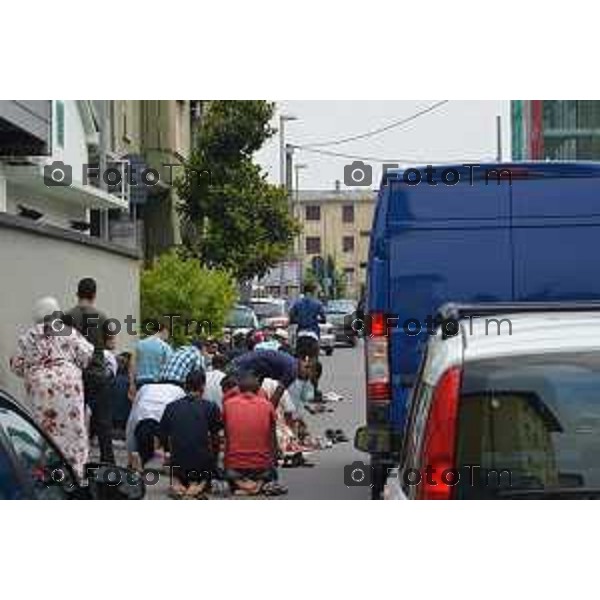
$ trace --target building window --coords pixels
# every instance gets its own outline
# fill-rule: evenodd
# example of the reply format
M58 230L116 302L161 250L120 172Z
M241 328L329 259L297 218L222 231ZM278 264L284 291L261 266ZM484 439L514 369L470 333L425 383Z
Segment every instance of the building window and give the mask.
M344 269L344 273L346 280L347 284L352 286L355 282L355 269L353 268L346 268Z
M56 146L60 148L64 148L65 128L65 112L64 101L57 100L56 103Z
M321 217L320 205L310 205L305 207L305 219L308 221L320 221Z
M342 240L342 246L343 252L347 253L351 253L354 252L354 236L344 236Z
M321 254L321 237L312 237L308 236L306 239L306 243L305 245L307 254Z
M354 206L352 205L344 205L342 208L342 219L343 223L354 223Z

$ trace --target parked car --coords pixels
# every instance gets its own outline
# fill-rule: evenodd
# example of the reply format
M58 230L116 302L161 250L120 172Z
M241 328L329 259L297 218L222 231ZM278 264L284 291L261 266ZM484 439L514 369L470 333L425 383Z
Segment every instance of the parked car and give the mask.
M373 496L378 497L382 491L386 470L398 462L408 410L408 402L428 335L427 319L446 302L490 302L600 300L600 263L597 259L600 230L600 215L597 209L600 180L600 163L541 163L483 164L471 170L467 165L436 166L437 173L453 171L461 177L456 185L406 185L401 171L388 171L381 183L370 239L365 310L372 331L365 338L366 376L366 435L359 438L377 441L376 445L366 448L376 469ZM388 326L388 317L396 318L395 325ZM419 171L425 181L427 170L421 167ZM405 325L410 319L413 324L411 332ZM415 334L415 320L422 326ZM499 170L504 172L500 182Z
M329 322L319 324L320 334L320 348L324 351L327 356L331 356L334 350L336 342L336 338L334 330L334 326Z
M224 334L228 336L233 336L237 334L241 334L246 335L252 331L259 329L260 325L257 317L254 311L250 308L240 304L235 304L225 321Z
M83 481L78 481L71 466L55 444L38 426L30 415L15 399L0 389L0 499L142 499L145 494L144 480L133 471L113 465L103 465L92 463L86 465L86 476Z
M288 313L285 300L283 299L266 297L268 298L252 298L248 304L254 311L258 319L260 327L269 327L274 329L281 328L287 328L289 323Z
M383 496L388 499L501 499L600 498L600 304L547 304L534 305L502 305L446 306L440 314L446 323L454 323L456 335L446 336L440 329L427 343L424 360L412 394L399 467L389 473Z
M353 316L356 311L356 301L345 299L330 300L325 307L327 319L333 326L336 342L348 344L355 347L358 338L356 329L348 327L346 321Z

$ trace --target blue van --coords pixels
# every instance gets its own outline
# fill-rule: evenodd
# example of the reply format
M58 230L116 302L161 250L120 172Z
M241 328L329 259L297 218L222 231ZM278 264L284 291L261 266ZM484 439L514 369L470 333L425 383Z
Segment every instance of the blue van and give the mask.
M367 393L367 424L356 432L355 446L370 453L373 470L373 497L379 497L387 469L397 461L410 391L419 367L423 344L431 330L433 317L440 306L450 301L460 303L529 301L600 300L600 163L545 163L451 165L386 172L379 194L371 233L366 306L371 331L365 338Z

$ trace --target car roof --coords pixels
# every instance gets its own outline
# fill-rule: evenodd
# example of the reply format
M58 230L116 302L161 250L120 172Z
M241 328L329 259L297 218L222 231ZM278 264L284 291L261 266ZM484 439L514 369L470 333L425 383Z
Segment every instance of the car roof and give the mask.
M468 319L461 321L461 332L465 350L463 359L468 360L490 358L498 356L532 354L555 352L570 352L588 350L600 350L600 312L570 312L521 313L472 318L472 327Z
M483 360L509 356L590 351L600 351L600 312L567 312L553 311L549 312L499 314L482 317L465 318L460 321L460 333L454 337L443 338L440 330L430 339L424 372L424 376L428 383L435 383L444 371L450 367L477 360Z

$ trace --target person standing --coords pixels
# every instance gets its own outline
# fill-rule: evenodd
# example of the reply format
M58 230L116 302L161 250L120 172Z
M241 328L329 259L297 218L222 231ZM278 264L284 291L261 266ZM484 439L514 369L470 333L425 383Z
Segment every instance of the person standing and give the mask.
M137 342L131 365L131 390L130 395L135 397L135 392L143 385L149 383L158 383L161 371L167 362L173 352L171 346L167 343L170 333L167 323L161 322L156 333Z
M18 340L17 351L10 361L11 370L24 380L26 392L34 418L40 426L53 440L74 468L78 477L82 477L89 451L89 442L85 425L84 390L82 372L92 359L94 347L74 329L63 329L65 324L56 319L50 322L49 316L61 311L55 298L47 297L36 302L33 311L33 325Z
M99 446L101 462L114 463L114 454L112 442L112 425L111 402L106 391L109 381L105 366L105 358L104 354L105 338L108 333L106 326L107 316L95 306L97 290L96 280L88 277L80 280L77 289L78 304L66 313L66 318L94 347L93 357L83 374L85 400L91 411L90 429L97 436Z
M170 492L177 498L184 495L195 497L205 492L206 487L212 480L216 472L219 447L219 433L222 428L221 411L216 404L203 398L206 377L203 369L191 372L186 382L187 396L167 404L161 420L161 431L170 451L172 473L173 479Z
M296 353L297 357L310 360L314 366L312 380L316 397L318 393L318 385L322 370L319 360L320 348L320 329L319 324L327 322L323 304L314 297L315 285L311 282L304 284L304 294L302 298L295 302L290 311L290 324L297 326L296 339Z

